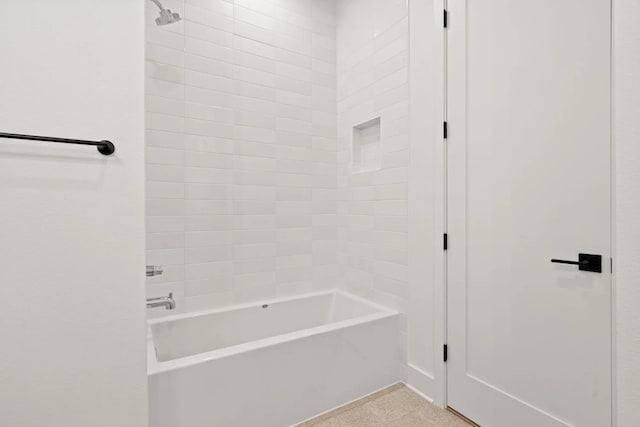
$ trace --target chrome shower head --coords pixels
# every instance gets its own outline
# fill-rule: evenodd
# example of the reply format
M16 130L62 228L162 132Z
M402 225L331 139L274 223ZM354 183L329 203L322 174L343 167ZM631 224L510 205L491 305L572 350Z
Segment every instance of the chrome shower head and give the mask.
M180 14L176 13L172 13L171 10L165 9L164 9L160 11L160 16L155 20L156 24L160 26L169 24L177 22L181 20Z
M170 9L165 9L159 1L160 0L150 0L157 5L160 10L160 15L155 21L158 26L166 25L180 21L182 19L178 13L172 13Z

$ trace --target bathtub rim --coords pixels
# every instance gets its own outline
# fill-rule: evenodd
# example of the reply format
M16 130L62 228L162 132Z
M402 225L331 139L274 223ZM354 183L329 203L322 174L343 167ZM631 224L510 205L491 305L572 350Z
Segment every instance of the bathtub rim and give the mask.
M147 319L147 375L150 376L191 366L231 356L272 346L291 341L342 329L399 315L399 311L384 306L366 299L338 289L332 289L323 291L314 292L239 304L231 306L200 310L157 318ZM222 313L260 306L264 304L273 304L307 298L337 294L376 309L375 313L360 316L350 319L299 330L218 349L166 361L158 361L153 340L152 326L156 324L202 316Z

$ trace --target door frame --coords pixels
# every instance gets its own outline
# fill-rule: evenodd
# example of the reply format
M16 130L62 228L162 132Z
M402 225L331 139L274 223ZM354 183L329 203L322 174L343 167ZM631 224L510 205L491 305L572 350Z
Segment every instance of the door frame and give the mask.
M408 239L409 261L409 289L419 288L429 293L429 299L418 302L414 308L427 310L431 313L425 326L412 319L408 312L407 367L406 381L410 387L440 407L446 407L446 366L443 360L443 346L446 341L446 254L443 250L442 238L445 228L446 213L445 168L443 130L445 95L443 91L444 86L443 11L446 0L409 0L409 16L410 142L409 147L412 158L409 167L408 228L413 237ZM411 339L419 341L424 339L427 345L411 358Z
M436 105L436 123L445 123L447 119L447 30L444 26L444 12L447 8L447 0L434 0L435 32L435 47L436 57L434 61L435 69L435 80L437 97L435 101ZM440 343L436 348L443 349L447 342L448 319L447 300L448 285L447 276L447 252L443 248L442 242L437 242L437 246L434 275L435 300L440 309L436 314L434 321L436 341ZM436 170L436 176L434 202L437 206L434 225L436 237L447 233L448 203L447 180L447 142L442 131L438 133L435 146ZM433 402L444 408L448 408L447 389L447 366L444 357L440 357L438 381L440 393L439 399ZM449 15L446 21L450 21Z
M609 0L611 5L610 66L610 222L610 245L612 257L611 288L611 329L610 333L611 345L611 422L613 427L617 426L616 404L617 400L617 358L616 320L617 316L616 301L617 290L616 265L616 231L615 220L616 216L615 203L616 199L615 128L614 90L615 86L615 57L614 53L615 41L615 0ZM443 13L447 8L447 1L467 1L465 0L433 0L433 5L435 21L433 26L434 46L433 69L435 90L435 124L447 122L447 29L443 24ZM434 337L437 351L447 344L447 329L448 325L447 298L448 285L447 276L447 254L440 241L435 241L434 278ZM435 158L434 207L434 236L444 235L447 231L448 202L447 183L447 142L439 128L436 133L434 152ZM443 358L436 356L437 363L434 368L434 388L433 403L443 408L448 408L447 391L447 365ZM455 25L456 18L449 15L447 19L449 25Z

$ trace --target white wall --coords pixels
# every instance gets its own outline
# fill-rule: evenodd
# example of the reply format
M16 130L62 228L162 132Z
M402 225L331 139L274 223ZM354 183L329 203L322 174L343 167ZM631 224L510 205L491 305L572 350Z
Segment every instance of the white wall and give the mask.
M0 29L0 94L0 131L63 137L112 140L118 149L112 157L101 156L95 148L0 139L0 195L1 201L0 244L0 426L101 427L146 426L146 382L144 288L143 63L143 0L69 0L52 2L43 0L11 0L2 2L3 23Z
M616 189L615 218L615 297L617 314L616 325L616 372L617 423L618 427L631 427L640 425L640 187L640 25L640 3L635 0L614 0L614 116Z
M411 0L409 4L410 44L410 146L409 189L409 271L408 344L408 383L440 405L444 405L444 367L442 361L442 346L445 342L444 313L444 255L442 237L444 230L444 177L443 100L442 49L443 43L440 11L442 7L441 1L425 0Z
M163 265L165 274L148 280L148 294L152 296L174 292L180 309L230 304L336 286L336 101L334 8L331 0L246 0L231 2L220 0L170 0L164 5L183 15L182 22L158 28L153 21L158 9L147 1L147 263Z
M339 260L342 285L346 290L402 311L401 323L402 343L406 343L406 314L409 298L408 280L407 213L409 149L409 91L408 86L409 40L407 0L338 0L337 5L338 149L339 175L338 187L339 241ZM353 127L380 117L380 139L381 161L379 170L354 173L351 163ZM407 376L405 365L402 376Z

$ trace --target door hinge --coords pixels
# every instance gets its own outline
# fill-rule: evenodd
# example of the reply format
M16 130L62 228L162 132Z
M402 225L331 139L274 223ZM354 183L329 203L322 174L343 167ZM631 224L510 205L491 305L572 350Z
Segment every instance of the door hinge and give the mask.
M447 139L448 137L448 125L446 121L444 121L443 124L443 135L444 139Z
M443 24L444 28L447 28L448 26L448 13L446 9L444 9L443 12Z
M443 235L443 249L446 250L448 249L448 235L449 234L445 233Z
M443 361L446 362L447 362L448 358L448 348L447 344L444 344L443 349Z

